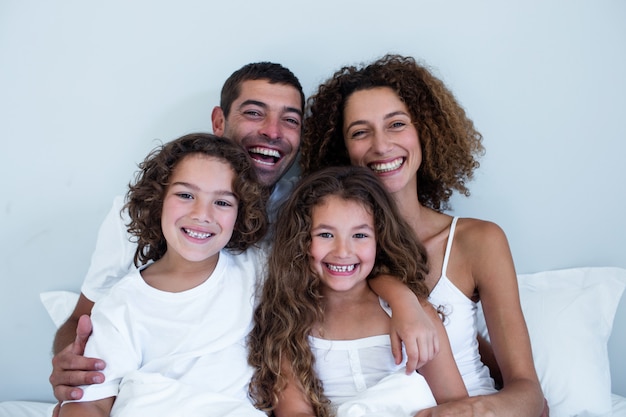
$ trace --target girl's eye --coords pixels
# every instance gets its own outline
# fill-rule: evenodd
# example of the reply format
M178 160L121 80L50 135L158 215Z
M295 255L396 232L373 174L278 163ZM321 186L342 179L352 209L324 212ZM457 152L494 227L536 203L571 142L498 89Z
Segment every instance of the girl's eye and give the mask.
M318 237L327 238L331 238L334 236L331 233L327 232L322 232L317 235Z
M358 239L361 239L369 237L368 236L368 235L364 233L357 233L352 236Z
M176 194L177 196L183 199L191 199L194 197L190 194L181 192Z
M220 200L215 203L219 206L228 207L230 207L234 205L228 201Z

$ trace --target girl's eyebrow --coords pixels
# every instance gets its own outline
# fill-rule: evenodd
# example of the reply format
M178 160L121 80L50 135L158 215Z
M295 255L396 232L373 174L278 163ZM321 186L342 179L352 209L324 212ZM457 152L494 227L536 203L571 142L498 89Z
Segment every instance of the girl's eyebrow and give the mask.
M326 229L330 230L334 230L337 229L333 226L324 224L320 224L311 228L311 230ZM360 229L374 230L374 229L370 224L366 223L359 225L352 228L351 230L362 230Z

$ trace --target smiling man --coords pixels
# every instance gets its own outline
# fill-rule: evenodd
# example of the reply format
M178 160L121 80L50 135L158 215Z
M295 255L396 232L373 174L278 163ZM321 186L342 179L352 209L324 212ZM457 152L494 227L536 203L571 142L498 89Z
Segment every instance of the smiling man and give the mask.
M221 95L220 106L213 108L212 123L214 133L219 136L225 136L238 143L249 153L261 182L272 190L268 207L268 214L271 221L275 216L276 207L290 193L294 180L283 178L295 161L300 146L304 101L304 95L299 81L291 71L279 64L267 62L261 62L246 65L233 73L224 84ZM82 357L82 349L91 329L88 321L79 323L79 318L85 314L89 315L95 302L134 267L133 259L137 246L131 239L126 229L127 213L120 214L124 201L123 196L118 196L100 228L96 245L88 272L82 285L80 297L70 318L57 331L54 343L53 371L50 378L56 399L61 400L79 399L83 393L76 385L103 382L103 374L99 372L105 365L101 359Z

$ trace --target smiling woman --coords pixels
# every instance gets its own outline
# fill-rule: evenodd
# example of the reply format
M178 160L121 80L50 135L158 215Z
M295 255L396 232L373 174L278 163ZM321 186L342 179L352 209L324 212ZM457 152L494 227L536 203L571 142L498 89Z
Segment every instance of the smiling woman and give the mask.
M436 406L452 412L471 408L477 415L488 409L495 415L539 416L543 407L541 387L533 366L530 342L520 304L515 271L507 240L502 230L493 223L476 219L452 217L444 212L454 191L470 195L466 185L479 165L477 159L483 152L482 137L448 88L424 66L411 57L387 55L371 63L341 68L309 98L310 114L305 123L301 164L305 175L331 165L355 165L369 168L381 180L399 208L399 214L426 248L428 255L428 273L425 278L430 302L446 314L446 327L456 362L470 397ZM478 300L484 306L494 350L479 338L476 323ZM498 380L501 371L503 387L499 392L482 357L494 357L497 363L491 364L494 377Z

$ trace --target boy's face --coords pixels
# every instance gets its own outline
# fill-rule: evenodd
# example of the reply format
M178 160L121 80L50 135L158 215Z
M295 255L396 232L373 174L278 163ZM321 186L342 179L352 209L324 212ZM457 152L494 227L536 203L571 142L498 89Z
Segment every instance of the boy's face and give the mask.
M224 118L222 110L216 107L218 113L217 120L214 112L213 129L215 134L229 138L240 144L252 158L253 164L261 183L268 186L274 186L289 169L295 161L300 144L302 125L302 104L299 91L291 85L281 84L271 84L266 80L247 80L241 84L239 97L232 103L228 118Z
M200 154L192 154L184 158L176 165L164 198L161 223L163 233L167 243L166 256L172 260L178 260L184 262L216 262L220 250L224 248L231 238L238 213L238 200L233 191L234 172L230 165L223 160Z

